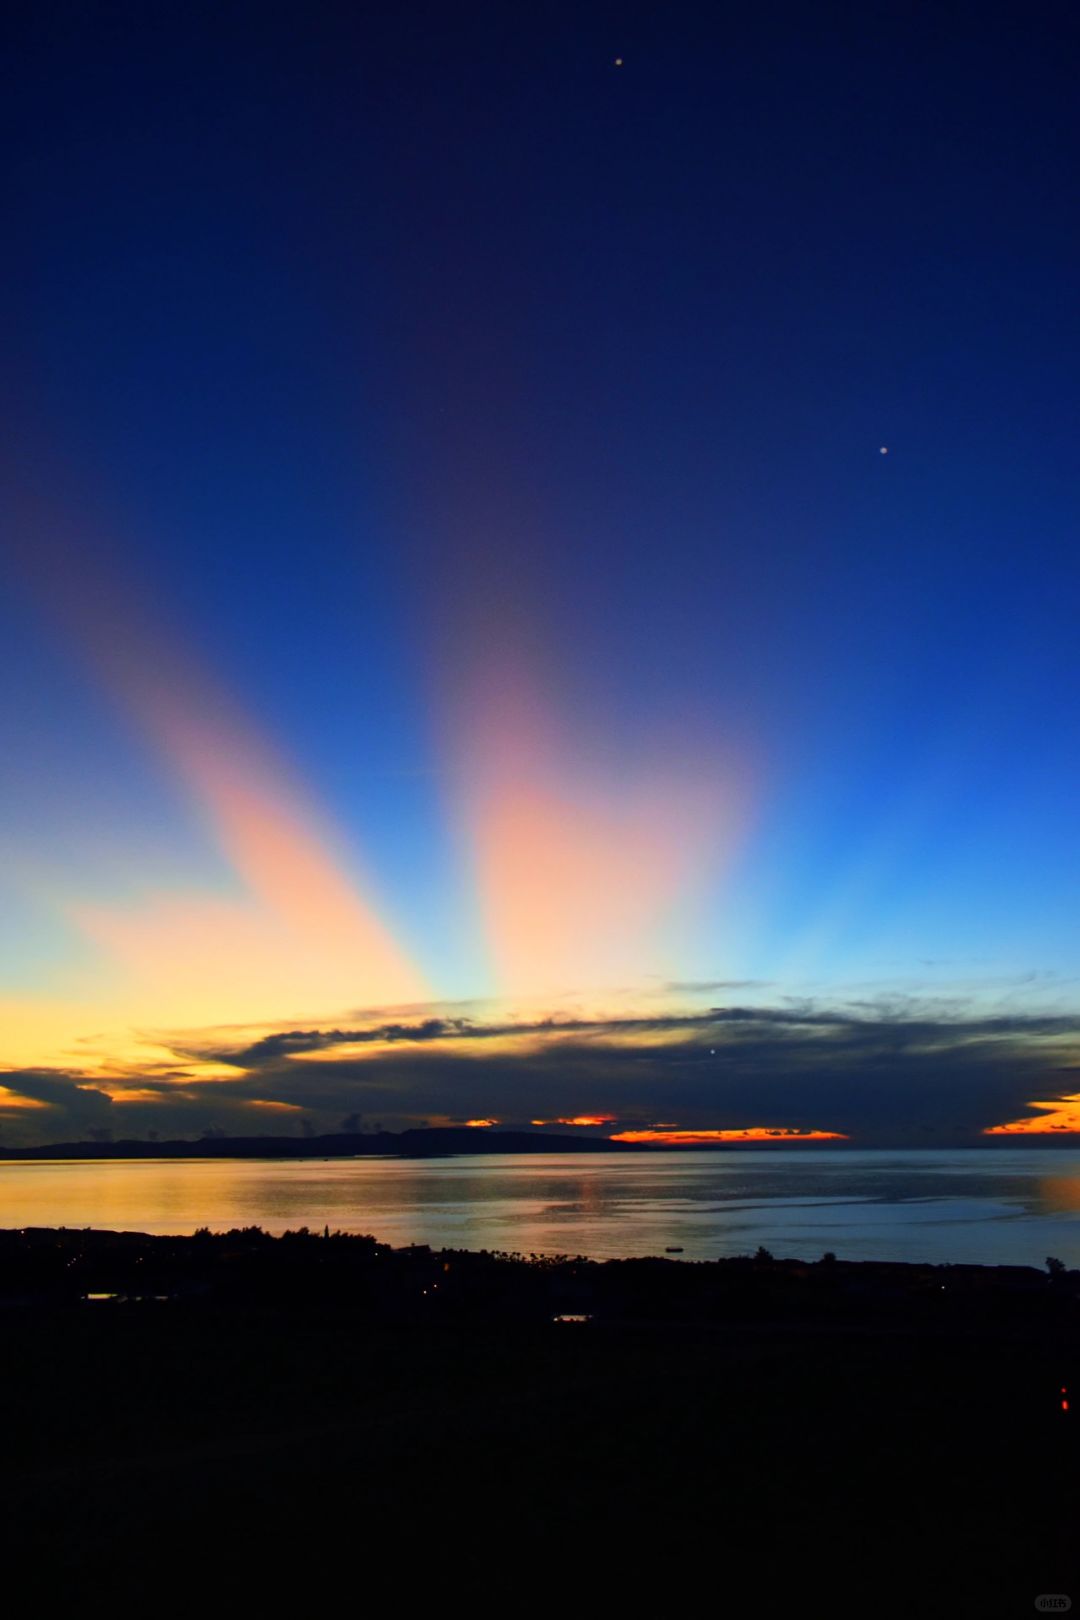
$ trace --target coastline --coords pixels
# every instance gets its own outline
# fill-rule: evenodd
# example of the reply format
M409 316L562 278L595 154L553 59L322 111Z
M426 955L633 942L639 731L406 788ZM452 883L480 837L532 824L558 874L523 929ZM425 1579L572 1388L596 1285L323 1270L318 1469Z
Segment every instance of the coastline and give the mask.
M546 1324L560 1301L573 1300L591 1322L632 1320L643 1311L651 1320L731 1320L740 1313L810 1319L817 1315L890 1319L902 1312L909 1328L966 1320L973 1305L1024 1330L1054 1322L1080 1346L1080 1272L1050 1258L1045 1268L1011 1264L940 1263L879 1259L779 1258L767 1250L706 1260L684 1258L680 1249L650 1256L605 1259L411 1244L395 1248L368 1234L304 1228L275 1234L253 1225L178 1235L94 1228L28 1227L0 1229L0 1307L98 1303L186 1304L213 1297L218 1303L265 1298L280 1306L282 1281L329 1300L338 1289L355 1308L363 1284L370 1310L425 1321L483 1315L504 1304L513 1318Z
M1080 1275L1024 1268L746 1259L587 1261L385 1246L373 1238L298 1232L275 1238L254 1229L182 1237L42 1228L0 1232L0 1382L7 1490L0 1536L13 1570L73 1598L105 1569L111 1594L138 1599L161 1585L269 1601L337 1582L368 1594L438 1597L473 1590L497 1607L527 1569L534 1596L637 1605L650 1592L658 1613L680 1608L682 1583L694 1572L736 1611L828 1593L831 1613L1028 1614L1036 1594L1074 1590L1080 1473L1070 1391L1080 1388Z

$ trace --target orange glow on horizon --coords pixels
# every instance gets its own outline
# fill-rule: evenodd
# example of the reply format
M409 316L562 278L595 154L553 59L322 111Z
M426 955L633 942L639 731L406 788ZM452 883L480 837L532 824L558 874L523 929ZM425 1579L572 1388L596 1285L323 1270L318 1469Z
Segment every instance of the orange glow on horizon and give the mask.
M144 1103L159 1104L168 1100L169 1093L161 1090L133 1085L129 1087L113 1082L98 1081L95 1087L116 1102L135 1105ZM181 1093L184 1087L179 1083L175 1089Z
M480 1118L465 1120L466 1127L471 1128L486 1128L496 1126L501 1122L497 1119L487 1118Z
M616 1116L610 1115L582 1115L571 1117L564 1117L549 1119L535 1119L531 1121L532 1125L538 1127L554 1125L585 1127L595 1127L613 1123Z
M13 1091L4 1085L0 1085L0 1112L21 1110L41 1110L48 1109L50 1105L45 1101L35 1098L28 1097Z
M663 1143L669 1145L686 1145L749 1141L837 1141L850 1139L844 1133L776 1127L752 1127L741 1129L692 1130L674 1129L649 1129L627 1130L612 1134L612 1141Z
M1052 1102L1034 1101L1028 1107L1043 1111L1041 1114L989 1127L984 1130L983 1135L1019 1136L1069 1132L1080 1133L1080 1094Z

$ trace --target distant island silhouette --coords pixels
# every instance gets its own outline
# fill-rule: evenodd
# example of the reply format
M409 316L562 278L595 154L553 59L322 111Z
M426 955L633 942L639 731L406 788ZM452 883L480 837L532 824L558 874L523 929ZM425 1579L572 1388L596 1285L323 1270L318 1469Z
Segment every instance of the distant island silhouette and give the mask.
M104 1159L198 1157L231 1158L325 1158L367 1156L437 1157L456 1154L623 1152L628 1153L658 1151L652 1144L625 1143L603 1138L449 1127L408 1129L402 1132L344 1133L304 1136L265 1136L237 1137L210 1135L195 1139L135 1139L78 1141L20 1147L0 1146L0 1159Z
M342 1132L296 1136L232 1136L209 1134L196 1138L145 1139L139 1138L79 1140L21 1146L0 1145L0 1161L58 1159L150 1159L154 1158L323 1159L367 1156L433 1158L457 1155L622 1153L635 1154L686 1152L744 1153L775 1147L787 1154L820 1149L841 1153L869 1146L893 1151L914 1146L910 1143L860 1143L848 1140L833 1141L787 1136L774 1138L684 1143L627 1141L604 1137L470 1127L432 1127L364 1133ZM936 1142L932 1145L1006 1150L1015 1147L1050 1149L1080 1146L1072 1132L1067 1139L1049 1134L1019 1137L990 1136L967 1142Z

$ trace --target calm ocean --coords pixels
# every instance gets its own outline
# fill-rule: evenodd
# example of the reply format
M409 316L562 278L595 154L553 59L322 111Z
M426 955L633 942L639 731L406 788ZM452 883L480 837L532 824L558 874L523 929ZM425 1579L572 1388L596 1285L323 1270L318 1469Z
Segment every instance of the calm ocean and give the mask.
M304 1225L369 1233L388 1243L609 1257L657 1254L678 1247L689 1260L746 1253L763 1244L778 1256L815 1258L828 1249L840 1257L1043 1265L1048 1254L1080 1267L1080 1152L1021 1149L939 1151L773 1150L626 1155L465 1156L438 1160L222 1161L218 1159L0 1163L0 1228L57 1225L178 1233L256 1224L274 1232Z

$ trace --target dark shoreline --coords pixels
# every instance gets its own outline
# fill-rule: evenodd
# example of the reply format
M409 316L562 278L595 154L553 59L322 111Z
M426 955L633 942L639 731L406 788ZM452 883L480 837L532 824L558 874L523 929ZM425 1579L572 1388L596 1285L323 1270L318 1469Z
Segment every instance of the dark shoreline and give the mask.
M136 1282L142 1294L177 1284L169 1299L184 1299L212 1291L225 1303L225 1293L277 1288L278 1275L296 1280L305 1271L326 1290L355 1283L359 1275L408 1278L408 1285L427 1274L442 1287L439 1310L455 1297L447 1272L487 1275L502 1299L509 1282L535 1303L558 1297L561 1283L573 1277L573 1295L596 1306L622 1297L608 1280L632 1277L654 1286L667 1307L708 1298L715 1306L733 1289L741 1302L782 1299L793 1311L843 1297L851 1301L913 1301L949 1292L949 1310L962 1298L1020 1300L1025 1323L1050 1306L1080 1334L1080 1272L1051 1259L1046 1267L909 1260L840 1260L830 1253L809 1259L779 1259L766 1250L705 1260L684 1259L682 1251L609 1259L406 1244L395 1248L368 1234L301 1228L274 1234L255 1225L180 1233L146 1233L93 1226L16 1226L0 1229L0 1305L44 1299L79 1301L90 1284L122 1293ZM9 1286L16 1276L30 1292L17 1297ZM934 1301L934 1320L940 1320L943 1301Z
M707 1580L722 1611L803 1613L815 1597L831 1615L1026 1616L1041 1592L1077 1592L1078 1434L1067 1390L1080 1390L1080 1273L1029 1268L773 1259L580 1261L380 1245L374 1238L300 1231L274 1238L256 1228L174 1238L86 1229L0 1230L0 1432L5 1448L5 1511L0 1520L8 1590L78 1598L107 1577L109 1594L139 1602L162 1587L210 1602L304 1602L331 1585L384 1601L445 1601L460 1591L500 1614L540 1598L576 1609L614 1604L663 1616L691 1605L686 1579Z
M286 1311L292 1304L343 1303L376 1319L425 1323L500 1318L547 1325L565 1304L593 1322L783 1320L791 1322L857 1320L922 1332L991 1319L1021 1333L1059 1331L1080 1348L1080 1273L1051 1258L1045 1267L904 1261L776 1258L768 1250L707 1260L684 1259L679 1250L653 1256L606 1259L411 1245L394 1248L369 1235L304 1227L276 1235L252 1226L187 1234L156 1234L98 1228L34 1227L0 1229L0 1307L154 1303L180 1306L267 1303Z

